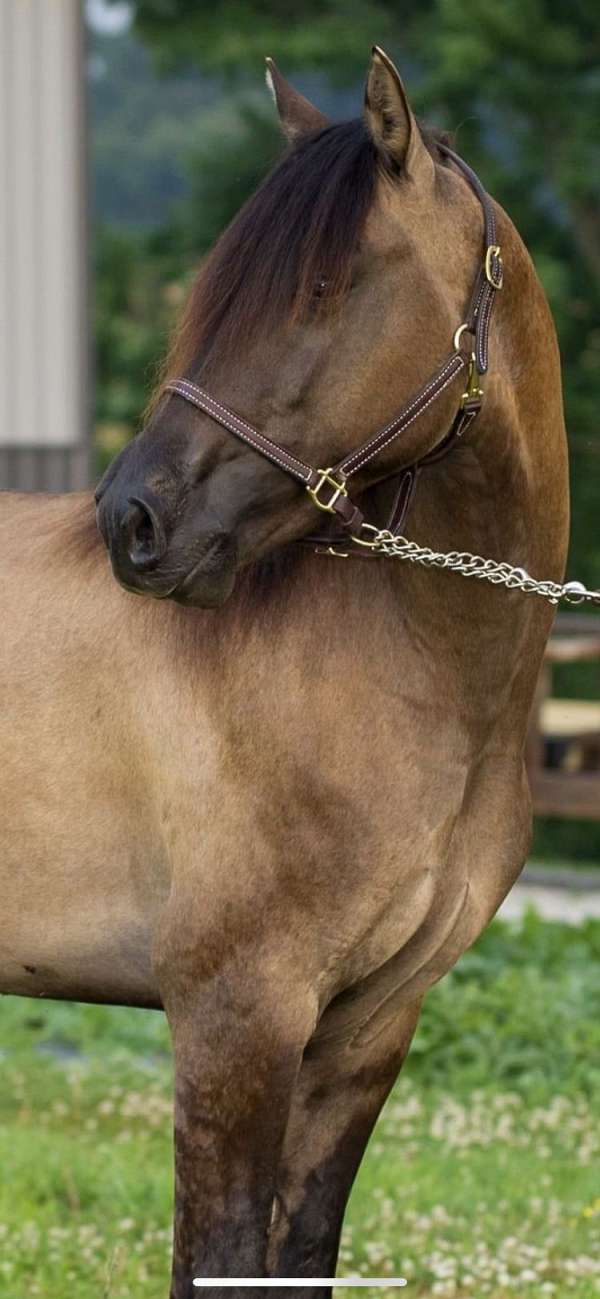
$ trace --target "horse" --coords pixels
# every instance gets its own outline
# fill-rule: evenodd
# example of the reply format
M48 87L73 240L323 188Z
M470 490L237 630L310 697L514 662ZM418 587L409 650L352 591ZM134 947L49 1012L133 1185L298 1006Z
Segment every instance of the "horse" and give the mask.
M434 550L491 554L561 580L568 535L568 482L559 359L552 318L529 255L505 211L485 196L442 136L419 125L392 60L375 46L368 67L363 115L332 124L268 62L268 78L287 142L283 156L201 265L144 426L110 465L95 495L3 495L1 503L3 586L3 819L0 987L5 993L164 1009L170 1028L174 1066L175 1211L171 1299L190 1299L202 1279L265 1278L305 1279L291 1293L330 1294L346 1202L375 1121L408 1051L424 994L477 938L518 876L530 844L531 809L523 758L530 706L554 611L532 596L369 553L389 512L407 517L411 536ZM357 477L330 469L353 459ZM317 517L327 526L309 545Z

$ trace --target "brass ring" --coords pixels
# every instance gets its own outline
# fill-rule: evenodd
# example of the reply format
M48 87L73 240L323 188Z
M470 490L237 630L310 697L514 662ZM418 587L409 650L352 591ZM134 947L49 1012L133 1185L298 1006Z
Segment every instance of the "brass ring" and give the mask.
M378 549L381 544L379 540L381 533L380 529L373 525L363 521L360 526L358 534L352 534L352 541L356 544L371 549ZM374 534L373 540L367 540L360 535L364 531Z
M453 342L454 349L458 352L460 349L460 341L463 333L466 332L472 333L473 332L470 325L465 322L460 325L454 333Z

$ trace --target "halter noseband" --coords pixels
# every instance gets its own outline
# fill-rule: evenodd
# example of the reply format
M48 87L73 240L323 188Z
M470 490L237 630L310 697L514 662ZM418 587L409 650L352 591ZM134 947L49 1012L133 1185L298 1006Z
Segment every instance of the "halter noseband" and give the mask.
M313 468L262 433L191 381L182 378L166 384L166 389L177 394L206 414L304 486L318 508L335 517L342 530L329 535L304 537L303 542L327 553L362 553L358 550L348 550L348 546L369 547L369 542L363 534L371 529L359 508L348 495L347 482L431 406L460 373L466 372L466 382L456 415L448 432L426 456L388 477L398 482L387 526L391 532L402 527L411 504L421 468L441 459L450 451L479 413L484 395L479 380L487 372L489 331L493 302L503 283L503 264L497 238L495 214L490 198L473 170L447 146L438 145L439 150L459 168L479 198L484 216L484 256L474 284L465 320L455 331L453 351L443 364L390 422L335 465L326 469ZM464 335L471 335L472 347L463 351Z

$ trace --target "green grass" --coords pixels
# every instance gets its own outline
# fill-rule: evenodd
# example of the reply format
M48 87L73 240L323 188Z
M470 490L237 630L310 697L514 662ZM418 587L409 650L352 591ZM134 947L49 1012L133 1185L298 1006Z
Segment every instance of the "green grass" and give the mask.
M600 1290L600 921L574 929L528 917L518 930L496 922L448 978L430 993L408 1064L377 1127L352 1197L344 1234L339 1274L406 1275L407 1295L541 1299L547 1295L592 1299ZM163 1017L155 1013L4 998L0 1039L4 1052L0 1101L0 1295L10 1299L165 1299L168 1290L171 1208L171 1078L168 1037Z

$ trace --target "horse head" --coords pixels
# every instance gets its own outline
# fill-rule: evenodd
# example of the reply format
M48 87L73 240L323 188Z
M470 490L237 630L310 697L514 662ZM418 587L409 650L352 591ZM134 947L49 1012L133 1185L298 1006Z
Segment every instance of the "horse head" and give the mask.
M232 591L237 570L306 535L315 523L314 501L283 471L276 455L266 459L236 439L206 411L180 399L201 382L214 402L234 408L244 427L257 431L303 465L331 466L346 458L420 389L452 345L453 333L465 316L482 247L482 213L475 194L445 153L443 142L418 126L395 66L375 47L367 76L363 117L333 125L287 83L269 59L267 75L288 144L285 155L219 240L197 277L145 427L112 464L97 491L98 520L117 579L130 591L205 606L221 604ZM462 389L451 381L430 409L427 402L397 442L368 459L352 483L357 495L428 453L451 423ZM175 377L188 386L178 393L168 386Z

